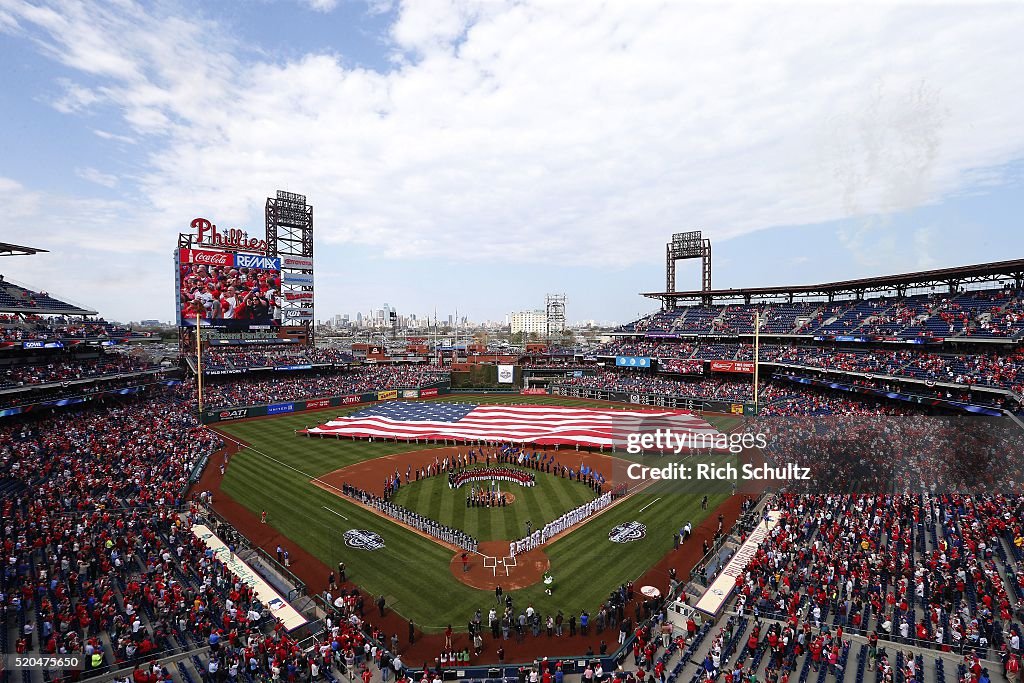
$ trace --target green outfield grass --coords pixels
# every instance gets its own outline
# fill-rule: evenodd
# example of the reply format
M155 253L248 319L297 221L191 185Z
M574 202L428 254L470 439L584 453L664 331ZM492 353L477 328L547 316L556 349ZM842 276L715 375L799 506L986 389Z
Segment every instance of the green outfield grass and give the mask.
M464 531L481 541L517 539L525 535L527 519L531 522L533 529L538 529L563 514L594 498L594 491L585 484L542 472L536 472L536 486L526 487L506 482L499 482L501 491L512 493L516 499L511 505L501 508L470 508L464 505L470 489L468 484L456 490L449 488L447 476L431 477L402 486L392 500L396 503L431 518Z
M476 607L487 607L494 594L469 588L451 576L448 568L452 553L433 542L311 484L310 479L354 463L391 454L421 449L425 446L377 442L312 439L296 435L294 431L361 408L357 407L269 418L219 426L224 433L252 444L233 458L221 488L253 512L268 511L268 524L330 566L344 559L351 578L372 594L384 594L390 606L428 631L441 630L449 623L464 628ZM672 547L672 533L688 520L696 525L727 496L723 494L710 495L709 511L700 510L700 493L679 493L679 487L665 481L654 485L546 547L555 580L554 596L545 596L542 584L513 593L518 604L532 603L544 613L558 608L567 613L595 609L619 583L637 578ZM481 403L516 403L605 406L610 404L558 397L506 395L445 396L442 400ZM344 546L343 534L348 529L366 529L381 534L387 547L374 552L354 550ZM626 544L609 542L608 533L617 524L635 520L648 526L645 538ZM721 430L731 429L738 418L710 419ZM497 529L507 523L491 520L491 534L497 539L508 533ZM423 489L424 504L429 504L428 489ZM504 510L520 516L514 506ZM439 478L446 491L448 482Z

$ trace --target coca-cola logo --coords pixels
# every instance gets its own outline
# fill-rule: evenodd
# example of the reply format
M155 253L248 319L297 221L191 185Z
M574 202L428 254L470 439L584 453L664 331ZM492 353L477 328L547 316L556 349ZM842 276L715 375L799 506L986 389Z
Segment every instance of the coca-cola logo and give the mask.
M330 406L330 399L321 399L319 400L311 401L307 402L307 409L312 409L326 407Z
M215 266L232 266L234 263L234 255L226 252L218 252L202 250L184 249L181 252L181 263L188 263Z

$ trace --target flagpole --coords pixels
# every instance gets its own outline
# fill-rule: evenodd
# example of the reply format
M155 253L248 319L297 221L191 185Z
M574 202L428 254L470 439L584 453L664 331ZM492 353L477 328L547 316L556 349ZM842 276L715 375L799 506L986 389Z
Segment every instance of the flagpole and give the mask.
M754 329L754 380L753 393L754 413L755 417L758 413L758 405L759 357L759 311L755 310Z
M196 317L196 338L197 342L196 346L198 375L198 407L200 415L200 423L202 419L203 403L203 369L201 353L201 313L197 310Z

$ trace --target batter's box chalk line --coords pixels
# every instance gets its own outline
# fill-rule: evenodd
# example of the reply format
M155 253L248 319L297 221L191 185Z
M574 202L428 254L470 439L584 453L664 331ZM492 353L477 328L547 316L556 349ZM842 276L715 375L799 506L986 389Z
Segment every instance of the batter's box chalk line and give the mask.
M492 574L496 576L497 558L493 556L484 556L483 561L483 568L492 568Z

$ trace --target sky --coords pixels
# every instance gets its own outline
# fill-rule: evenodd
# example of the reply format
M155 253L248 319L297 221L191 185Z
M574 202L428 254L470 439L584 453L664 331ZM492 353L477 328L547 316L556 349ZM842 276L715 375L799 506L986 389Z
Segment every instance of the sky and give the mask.
M802 284L1024 257L1019 218L1024 212L1024 102L1017 45L1024 32L1024 5L1017 3L737 3L565 0L271 0L192 2L0 0L0 240L49 249L49 254L0 260L3 275L86 305L112 320L173 319L175 297L172 252L194 216L262 234L265 199L281 189L304 194L314 207L316 318L392 306L403 313L459 313L479 321L543 306L545 292L566 294L568 320L628 321L658 306L637 293L664 289L664 245L674 232L700 229L712 241L714 287ZM681 263L678 289L699 288L697 264Z

